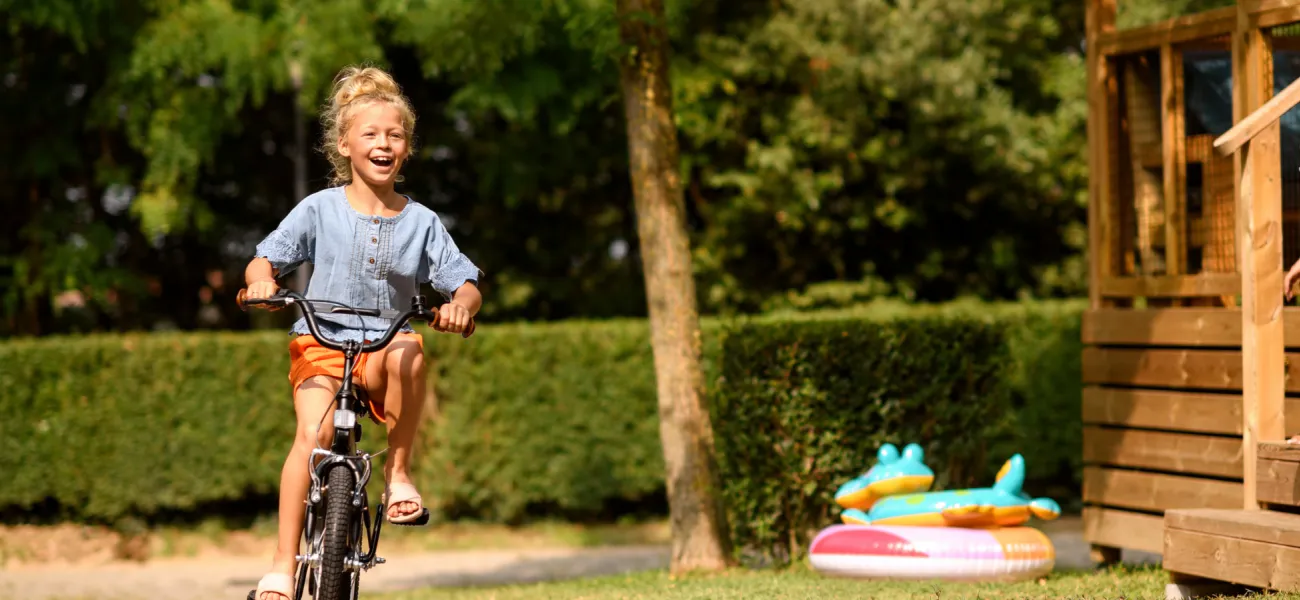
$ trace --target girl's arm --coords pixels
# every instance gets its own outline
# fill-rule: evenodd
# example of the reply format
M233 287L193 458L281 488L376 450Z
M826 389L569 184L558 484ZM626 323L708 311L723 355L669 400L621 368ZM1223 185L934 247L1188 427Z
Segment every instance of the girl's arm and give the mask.
M253 258L245 269L246 283L250 286L249 293L252 294L251 286L261 281L269 281L273 283L276 278L289 274L305 262L314 262L314 257L316 196L312 196L298 203L282 220L277 227L264 238L256 247Z
M451 300L439 308L437 321L430 322L435 330L456 333L462 333L467 330L473 317L477 314L481 306L482 299L479 290L473 281L467 281L453 292Z
M462 333L469 325L472 318L479 312L483 299L477 285L482 273L468 257L461 252L441 221L436 215L426 245L426 263L422 265L421 282L430 282L435 291L450 301L439 308L439 318L432 324L436 330Z
M263 257L256 257L250 261L245 270L245 276L246 284L250 285L259 281L269 280L274 281L278 276L277 271L267 259Z
M471 317L476 316L481 308L482 302L482 296L475 283L471 281L465 283L453 293L453 302L465 308Z
M262 257L258 257L250 261L245 271L245 276L248 298L270 298L278 292L279 288L275 278L277 271L267 259Z

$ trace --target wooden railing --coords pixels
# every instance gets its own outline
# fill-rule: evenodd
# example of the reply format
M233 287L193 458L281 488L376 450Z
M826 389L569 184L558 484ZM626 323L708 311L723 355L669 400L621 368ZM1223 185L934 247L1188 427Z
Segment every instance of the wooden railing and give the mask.
M1219 154L1226 156L1235 152L1265 129L1276 122L1288 111L1300 102L1300 78L1276 94L1263 105L1238 122L1230 129L1215 140L1213 146Z

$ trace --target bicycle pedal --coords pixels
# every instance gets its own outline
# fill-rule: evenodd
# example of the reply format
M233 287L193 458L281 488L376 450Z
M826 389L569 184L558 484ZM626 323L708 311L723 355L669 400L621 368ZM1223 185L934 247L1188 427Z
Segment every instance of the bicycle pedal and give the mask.
M431 515L428 509L425 507L419 517L411 521L405 522L390 522L394 525L410 527L415 527L426 526L430 521Z

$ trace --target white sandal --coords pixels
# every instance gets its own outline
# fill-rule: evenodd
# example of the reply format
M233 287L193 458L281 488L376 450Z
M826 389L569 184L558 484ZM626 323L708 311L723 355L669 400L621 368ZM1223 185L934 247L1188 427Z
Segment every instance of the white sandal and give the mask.
M392 524L405 524L413 522L423 517L427 512L422 503L422 498L415 487L408 483L395 483L390 485L386 494L385 509L385 515ZM409 513L394 517L389 516L389 508L404 502L413 502L417 504L417 509Z
M262 594L266 593L277 594L282 594L285 600L293 600L294 594L294 581L292 576L281 573L266 573L259 582L253 596L248 600L263 600Z

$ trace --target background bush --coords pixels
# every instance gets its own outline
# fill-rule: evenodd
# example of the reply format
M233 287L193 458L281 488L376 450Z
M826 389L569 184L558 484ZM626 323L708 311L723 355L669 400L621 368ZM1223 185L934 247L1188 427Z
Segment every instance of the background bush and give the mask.
M280 330L256 333L172 333L41 338L0 343L0 406L8 417L0 421L0 509L9 521L39 518L110 522L126 517L151 520L226 511L273 512L280 468L292 438L294 420L287 379L287 335ZM601 518L631 510L665 512L653 369L647 324L638 320L485 326L472 340L430 333L426 337L438 399L415 449L413 475L430 505L444 518L517 522L546 514L576 519ZM860 362L865 373L829 370L826 362L808 356L793 385L751 365L761 377L742 394L729 387L714 424L725 436L742 435L729 420L760 418L748 404L806 396L836 405L848 381L879 397L882 428L842 409L829 410L816 421L825 435L861 438L859 450L873 457L874 443L858 434L866 428L887 430L911 415L957 420L933 423L931 465L946 464L955 444L985 444L984 466L961 462L962 478L979 477L1017 450L1029 457L1030 487L1067 505L1078 496L1078 305L1067 303L1010 305L957 304L926 308L880 303L842 311L775 315L728 325L709 319L704 322L706 382L736 386L735 374L720 380L723 366L776 358L788 339L805 339L828 353L845 345L902 363ZM986 389L1010 410L994 434L974 407L917 407L908 403L953 392L952 366L930 372L931 380L921 381L919 373L936 365L966 364L980 372L993 368L968 346L1000 330L1005 340L1003 383ZM368 423L362 447L374 451L383 448L381 429ZM837 327L850 334L843 340L822 340ZM905 385L897 372L905 367L917 375ZM906 337L893 337L900 327L912 328ZM719 440L735 456L737 443Z
M610 505L662 504L663 468L658 429L655 386L648 325L640 320L618 321L488 327L471 343L458 343L457 338L427 338L436 359L440 416L424 436L427 456L418 461L417 477L442 503L446 517L513 522L541 514L588 516L602 513Z
M782 563L798 557L818 530L837 520L839 511L832 498L837 487L870 467L881 444L917 442L927 450L927 462L936 473L935 489L972 486L993 475L985 455L990 441L999 439L1009 427L1008 343L1004 326L967 317L934 315L915 318L869 319L784 320L745 324L727 333L723 348L720 380L714 391L717 435L733 535L740 551Z

